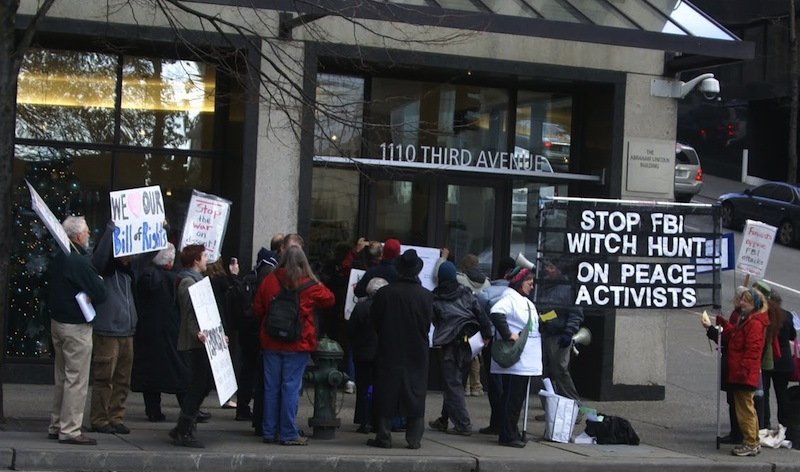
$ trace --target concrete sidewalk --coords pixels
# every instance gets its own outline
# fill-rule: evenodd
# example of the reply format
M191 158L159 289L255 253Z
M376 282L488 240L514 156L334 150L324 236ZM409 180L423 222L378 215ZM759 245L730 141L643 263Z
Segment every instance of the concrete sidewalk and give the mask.
M133 431L128 435L107 435L88 433L100 443L93 447L63 445L47 438L47 418L53 387L44 385L5 385L5 410L10 419L0 429L0 468L33 471L56 470L176 471L263 470L294 471L313 470L370 471L517 471L554 468L559 471L724 470L752 470L775 471L800 470L800 452L788 449L764 450L758 457L738 458L730 455L731 445L716 449L716 358L700 328L697 313L676 310L669 315L669 340L666 400L654 402L594 402L586 399L585 405L606 413L629 419L643 442L638 446L614 446L559 444L541 440L545 424L533 420L533 416L542 412L538 398L532 394L529 412L528 436L531 441L524 450L498 446L496 437L476 434L470 437L455 436L427 429L420 450L406 450L402 433L394 433L394 449L386 450L366 446L367 435L357 433L352 422L354 395L339 394L342 425L333 440L311 440L307 447L294 447L266 444L253 435L248 423L234 421L234 411L220 409L214 396L208 398L204 408L214 415L209 423L199 425L197 435L206 445L206 449L189 449L172 446L167 433L173 426L178 410L174 397L164 396L166 423L149 423L145 418L141 394L131 393L125 424ZM488 425L489 410L488 399L484 397L467 397L474 429ZM297 418L298 424L310 435L307 419L313 414L312 389L304 392ZM441 393L431 392L428 397L426 421L437 417L441 407ZM728 433L727 414L722 412L722 434ZM575 427L575 436L583 431L584 425Z

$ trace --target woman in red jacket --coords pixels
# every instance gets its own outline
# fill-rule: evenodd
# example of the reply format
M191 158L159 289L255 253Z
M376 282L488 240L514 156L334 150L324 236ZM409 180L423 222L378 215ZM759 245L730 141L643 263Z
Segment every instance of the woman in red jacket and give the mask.
M732 450L732 454L738 456L756 456L760 451L760 443L758 433L758 421L753 402L754 391L758 386L761 375L761 361L766 329L769 322L766 311L766 305L758 291L750 289L742 294L740 305L741 315L734 325L718 317L718 322L723 328L723 339L727 347L727 381L733 394L737 420L743 437L743 443Z
M263 441L267 443L279 442L284 445L306 445L308 441L306 437L301 437L295 423L303 376L310 352L316 349L317 343L313 316L315 307L326 308L332 306L335 300L332 292L319 282L313 273L301 247L292 246L285 249L279 266L263 280L254 299L253 308L254 314L260 323L260 343L263 353L264 386L265 390L262 426ZM265 332L265 325L273 298L285 287L292 289L300 288L312 280L311 285L299 292L299 318L302 325L302 333L298 341L287 342L274 338Z

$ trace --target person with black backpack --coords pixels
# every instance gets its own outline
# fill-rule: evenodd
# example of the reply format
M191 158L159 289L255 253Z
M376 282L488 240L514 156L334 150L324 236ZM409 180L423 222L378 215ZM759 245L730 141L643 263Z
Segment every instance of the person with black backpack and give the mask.
M289 246L284 249L278 268L267 276L258 288L253 305L253 312L261 327L259 332L263 361L264 383L264 407L262 427L262 436L265 443L278 443L290 446L308 444L308 438L301 436L295 422L304 371L311 352L316 351L317 343L313 314L315 308L328 308L336 302L333 293L316 278L302 249L297 246Z

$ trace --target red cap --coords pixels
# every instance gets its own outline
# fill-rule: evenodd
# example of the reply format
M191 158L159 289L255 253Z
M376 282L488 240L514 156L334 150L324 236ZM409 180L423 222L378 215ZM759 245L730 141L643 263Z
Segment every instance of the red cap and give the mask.
M396 258L400 255L401 245L399 240L391 238L386 240L383 245L382 258L386 260L392 260Z

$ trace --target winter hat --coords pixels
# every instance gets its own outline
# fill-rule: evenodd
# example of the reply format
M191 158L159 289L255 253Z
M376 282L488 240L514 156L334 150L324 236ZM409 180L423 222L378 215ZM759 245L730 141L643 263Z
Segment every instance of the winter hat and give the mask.
M515 260L510 257L506 257L500 260L498 268L497 279L504 279L509 272L515 268L516 264Z
M766 282L762 281L756 281L751 287L759 291L767 299L770 297L771 293L771 288Z
M510 272L508 277L509 283L509 287L514 289L518 289L531 273L529 269L517 266L512 272Z
M399 257L397 257L394 263L397 271L403 277L414 277L418 275L423 266L423 262L421 258L419 258L415 249L408 249Z
M438 276L439 283L450 281L456 281L456 268L452 262L446 261L439 266L437 277Z
M373 277L368 283L366 289L367 294L370 298L374 297L375 293L381 288L389 284L386 279L379 277Z
M398 239L390 238L385 241L383 245L382 258L386 260L392 260L396 258L400 255L401 245Z

